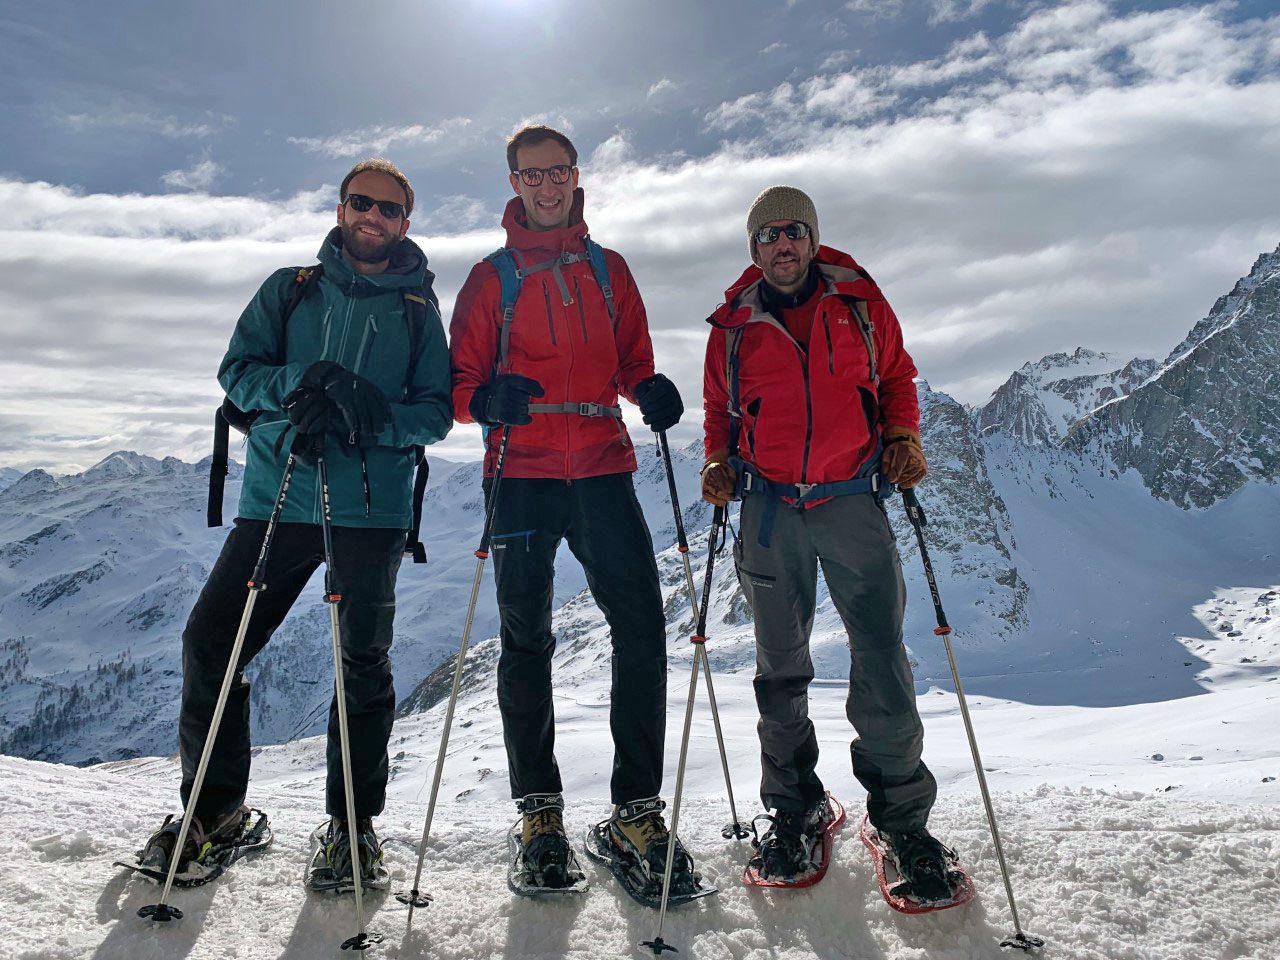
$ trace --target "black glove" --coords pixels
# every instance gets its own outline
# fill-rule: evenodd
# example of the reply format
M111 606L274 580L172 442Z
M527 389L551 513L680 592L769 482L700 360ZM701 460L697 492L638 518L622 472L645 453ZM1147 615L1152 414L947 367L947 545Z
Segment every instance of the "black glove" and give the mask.
M300 386L285 397L282 405L290 422L300 434L324 433L331 424L339 421L340 417L334 405L318 387Z
M353 442L359 438L373 438L391 422L390 406L384 394L375 384L332 361L318 361L309 367L302 377L302 385L319 389L336 408Z
M469 413L476 422L490 427L498 424L527 425L533 421L528 409L531 398L544 396L544 390L537 381L517 374L499 374L489 383L476 388L469 404Z
M662 374L656 374L637 384L636 395L643 420L654 432L662 432L669 429L678 423L684 411L684 407L678 391L674 384Z

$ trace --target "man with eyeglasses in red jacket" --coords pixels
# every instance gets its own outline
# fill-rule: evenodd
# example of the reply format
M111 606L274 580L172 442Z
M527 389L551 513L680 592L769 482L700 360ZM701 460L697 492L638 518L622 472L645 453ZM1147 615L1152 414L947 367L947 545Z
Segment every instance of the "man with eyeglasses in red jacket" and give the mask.
M450 327L455 418L486 426L485 491L489 497L500 436L511 430L494 516L494 561L501 629L498 692L513 796L522 815L517 863L520 889L570 888L583 879L564 832L561 777L555 760L551 665L555 644L551 623L555 552L562 539L583 565L589 586L610 627L613 649L610 725L615 749L610 789L615 812L596 834L636 868L637 875L660 886L669 836L661 811L666 674L665 621L652 540L632 485L637 460L620 412L619 396L639 405L645 423L658 432L676 425L684 409L674 383L655 371L644 305L623 256L598 246L587 235L576 150L567 136L546 126L528 126L507 143L509 178L514 194L503 215L507 246L474 266L458 296ZM679 846L672 889L677 894L694 883L692 862Z
M888 484L913 488L928 470L920 439L914 362L904 348L898 320L875 282L849 255L818 243L818 218L812 199L795 187L775 186L760 193L747 215L747 240L753 265L727 290L724 303L713 313L704 369L705 439L704 498L719 506L741 497L740 539L734 547L739 580L754 617L757 652L755 685L762 753L762 802L775 813L751 864L762 878L786 883L814 869L823 831L836 816L816 771L819 747L808 711L807 688L814 675L809 646L815 611L818 566L848 635L851 660L846 714L857 734L851 745L853 772L868 792L868 815L921 900L944 901L951 895L949 853L925 828L938 788L922 759L923 731L903 639L904 586L897 546L882 503Z

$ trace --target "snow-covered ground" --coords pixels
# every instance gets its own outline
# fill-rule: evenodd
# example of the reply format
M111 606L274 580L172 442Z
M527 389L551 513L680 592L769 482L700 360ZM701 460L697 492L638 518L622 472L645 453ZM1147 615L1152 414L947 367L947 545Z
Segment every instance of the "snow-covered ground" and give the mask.
M1243 678L1197 698L1109 707L1035 706L976 696L971 703L1025 930L1047 938L1046 957L1161 960L1274 959L1280 952L1280 793L1280 762L1274 738L1262 735L1280 720L1280 687ZM157 899L158 889L113 868L174 804L177 772L173 758L140 759L84 769L0 757L0 955L18 960L139 960L181 958L307 958L337 955L355 920L351 901L308 895L301 888L309 830L322 818L323 744L315 739L257 750L251 800L271 811L278 839L264 855L238 863L221 883L171 897L187 916L164 928L137 919L136 909ZM920 698L927 726L926 757L942 785L932 827L956 847L977 878L980 898L967 908L921 918L897 916L882 903L855 829L861 798L848 767L841 685L823 681L814 687L814 715L823 744L822 775L851 811L828 878L812 891L773 893L746 890L738 880L746 849L718 834L729 814L705 697L698 697L681 834L721 894L671 913L663 936L687 957L739 960L821 958L964 960L1002 955L997 942L1012 928L954 696L934 687ZM422 886L437 897L405 935L406 909L387 894L371 898L369 928L388 935L378 954L391 957L479 958L640 957L639 942L654 935L657 913L633 904L594 863L587 866L593 887L580 902L546 903L517 899L505 888L505 830L512 820L497 716L478 701L459 712ZM399 722L390 748L396 759L387 812L379 821L398 890L411 878L441 721L439 709ZM606 814L609 759L604 702L580 689L557 698L558 746L573 834ZM757 813L754 718L748 678L733 674L717 682L740 813ZM673 694L667 746L673 767L683 696ZM684 691L688 673L673 671L673 689Z

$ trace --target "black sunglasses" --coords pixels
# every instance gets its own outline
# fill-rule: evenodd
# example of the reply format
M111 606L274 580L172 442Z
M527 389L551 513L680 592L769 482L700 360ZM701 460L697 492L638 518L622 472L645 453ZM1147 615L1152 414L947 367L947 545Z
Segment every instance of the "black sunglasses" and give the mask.
M536 187L542 184L544 175L549 176L552 183L558 185L563 185L569 181L573 167L566 164L559 164L546 168L530 167L515 171L527 186Z
M404 205L398 202L383 200L376 200L364 195L352 193L348 195L344 203L349 204L353 210L361 213L369 211L376 204L382 217L389 219L399 219L405 217L405 210Z
M783 227L765 226L758 229L753 237L758 244L767 245L776 242L780 235L785 234L791 240L803 239L809 236L810 232L808 225L802 222L793 222Z

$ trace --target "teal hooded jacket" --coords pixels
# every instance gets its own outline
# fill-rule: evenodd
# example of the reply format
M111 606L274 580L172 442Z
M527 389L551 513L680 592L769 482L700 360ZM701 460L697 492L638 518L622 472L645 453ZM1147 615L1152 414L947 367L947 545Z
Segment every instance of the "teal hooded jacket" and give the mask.
M282 345L283 314L297 276L294 267L277 270L264 283L240 316L217 377L230 400L243 410L260 411L247 436L246 464L238 511L240 518L269 519L287 460L292 433L276 444L291 426L282 410L282 399L296 388L312 362L331 360L378 385L390 403L393 421L379 434L353 447L335 432L327 436L324 450L334 525L373 528L410 528L415 447L442 440L452 425L448 350L439 311L428 295L425 328L411 335L402 294L429 291L433 278L421 248L406 238L393 249L387 271L374 276L355 273L341 251L341 230L334 227L319 250L322 278L296 307L287 324L287 342ZM297 464L281 517L281 521L320 524L322 507L316 466Z

